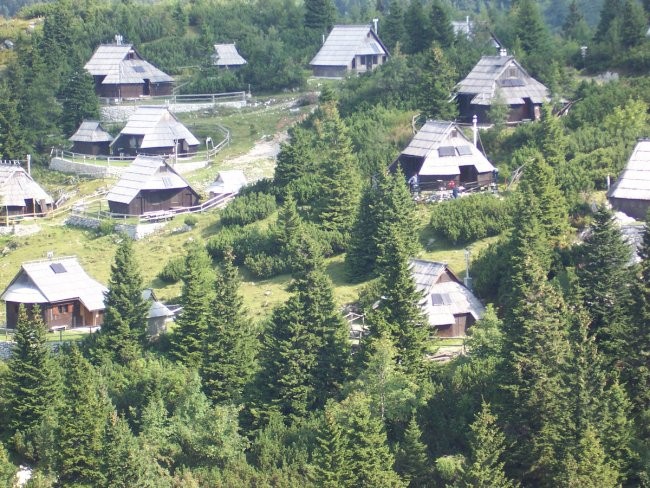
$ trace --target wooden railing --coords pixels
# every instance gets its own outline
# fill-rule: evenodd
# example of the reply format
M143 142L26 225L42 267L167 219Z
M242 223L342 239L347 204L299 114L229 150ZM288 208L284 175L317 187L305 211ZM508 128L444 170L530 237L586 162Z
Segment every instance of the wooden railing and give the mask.
M134 98L103 97L99 100L105 105L145 105L154 102L164 102L167 104L176 104L207 103L216 104L232 102L246 102L246 91L239 91L237 92L214 93L208 94L177 94L154 96L146 96Z

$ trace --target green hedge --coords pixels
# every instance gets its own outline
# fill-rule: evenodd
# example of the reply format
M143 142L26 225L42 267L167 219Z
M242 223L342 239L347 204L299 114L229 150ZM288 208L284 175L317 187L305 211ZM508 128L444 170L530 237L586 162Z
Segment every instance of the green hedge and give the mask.
M277 207L275 196L258 192L241 195L234 199L221 213L221 223L225 226L231 226L236 225L243 226L266 218L276 211Z

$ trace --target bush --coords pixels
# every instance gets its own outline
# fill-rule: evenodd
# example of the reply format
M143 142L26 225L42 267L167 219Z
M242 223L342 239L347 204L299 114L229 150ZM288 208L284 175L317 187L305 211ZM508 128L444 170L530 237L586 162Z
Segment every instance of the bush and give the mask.
M179 281L182 277L185 271L185 258L182 256L178 256L170 259L162 270L159 273L157 277L166 283L175 283Z
M512 206L507 199L501 199L489 194L478 194L436 204L433 210L430 223L434 231L443 236L453 244L463 244L487 237L498 235L511 225L512 217Z
M115 232L116 224L115 220L109 219L105 219L100 221L98 226L96 230L100 236L104 236L112 234Z
M221 223L226 226L237 225L243 226L267 217L277 210L277 206L274 195L262 193L246 193L234 199L221 213Z
M195 215L189 214L184 218L184 224L189 227L193 227L198 223L198 219Z
M260 279L267 279L289 271L287 264L280 256L272 256L264 254L255 254L257 255L247 256L244 260L244 264L254 276Z
M210 255L215 261L219 261L223 260L225 251L230 248L234 250L235 256L235 264L243 266L246 256L253 256L259 254L273 255L278 253L277 239L273 230L262 230L253 225L243 227L236 226L222 229L221 231L209 239L206 245L207 250Z

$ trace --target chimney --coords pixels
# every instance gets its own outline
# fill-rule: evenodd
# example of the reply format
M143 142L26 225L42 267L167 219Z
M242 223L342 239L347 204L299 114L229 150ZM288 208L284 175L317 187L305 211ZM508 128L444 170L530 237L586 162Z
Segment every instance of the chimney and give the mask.
M325 42L325 34L322 34L322 44L326 43Z
M378 35L378 23L379 19L378 18L374 18L372 19L373 25L373 29L376 35L377 33Z
M499 52L499 56L502 57L506 57L507 55L507 49L503 47L500 47Z
M28 153L26 157L27 171L28 175L32 176L31 175L31 155L29 154Z
M123 40L123 36L119 34L117 34L114 36L116 43L117 46L121 45Z
M475 114L472 119L473 142L473 143L476 148L477 146L478 133L477 120L477 115Z

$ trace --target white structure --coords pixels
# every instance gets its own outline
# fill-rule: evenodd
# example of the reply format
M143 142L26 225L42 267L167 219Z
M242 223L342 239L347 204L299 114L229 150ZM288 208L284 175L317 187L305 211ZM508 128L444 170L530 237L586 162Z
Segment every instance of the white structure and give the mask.
M219 172L216 179L207 189L210 198L220 195L233 195L239 193L240 189L246 185L247 181L243 171L239 170L225 170Z

